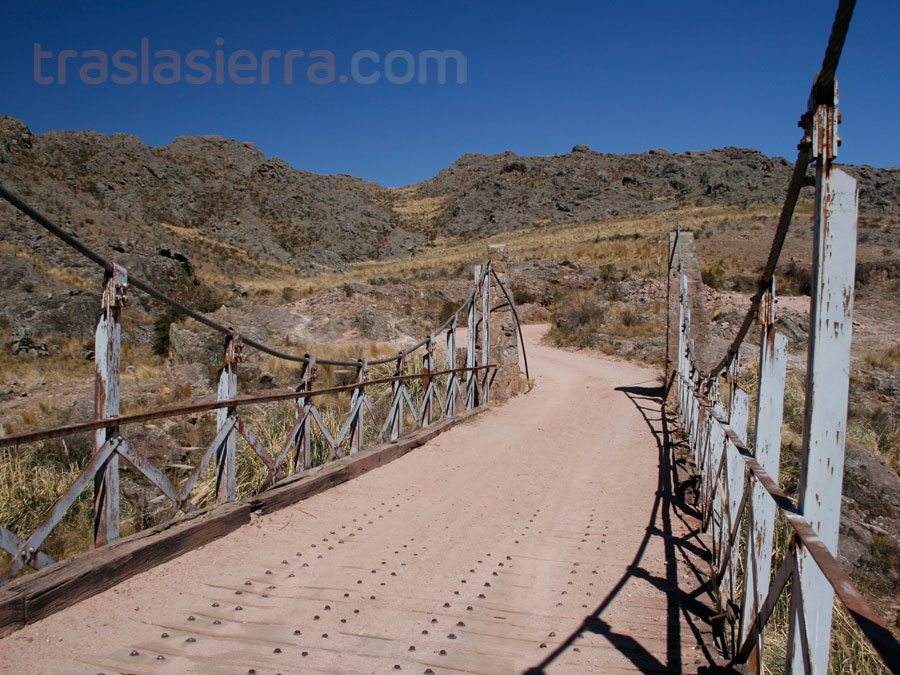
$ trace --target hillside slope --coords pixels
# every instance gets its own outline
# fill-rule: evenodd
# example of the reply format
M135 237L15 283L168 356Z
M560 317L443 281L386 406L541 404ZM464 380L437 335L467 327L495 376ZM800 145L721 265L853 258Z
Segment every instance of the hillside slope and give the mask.
M601 154L579 145L567 154L527 158L508 152L497 155L466 154L431 179L404 188L390 189L346 175L322 175L296 170L279 158L266 158L254 145L214 136L182 137L167 146L150 148L132 135L56 131L34 135L22 121L0 116L0 175L6 184L22 192L43 211L90 239L124 239L132 251L187 239L238 248L257 261L289 266L307 274L310 262L331 267L354 261L404 256L425 240L445 235L476 238L533 225L595 220L612 216L655 212L680 206L781 201L792 167L783 158L770 158L754 150L731 148L673 154L661 149L634 155ZM900 169L850 168L860 178L862 210L900 214ZM0 214L6 228L10 212L4 207Z
M782 200L791 169L789 162L740 147L676 154L659 149L635 155L600 154L580 145L567 154L537 157L467 154L429 180L394 190L347 175L319 175L295 169L279 158L266 158L254 145L212 136L178 138L168 146L149 147L132 135L56 131L34 135L22 121L0 115L0 181L104 255L117 260L178 299L213 309L236 280L309 277L356 262L406 257L433 243L462 242L525 228L596 222L608 217L657 213L683 207L777 203ZM0 206L0 280L8 291L0 315L0 330L25 324L37 331L89 333L98 290L100 271L3 202ZM881 214L900 213L900 169L848 168L861 179L861 210Z

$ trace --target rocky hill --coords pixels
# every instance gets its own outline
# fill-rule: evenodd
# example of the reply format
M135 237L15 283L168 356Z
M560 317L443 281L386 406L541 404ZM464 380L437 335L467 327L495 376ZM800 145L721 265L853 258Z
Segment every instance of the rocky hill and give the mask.
M307 276L352 262L406 256L434 238L475 238L528 227L661 211L681 206L781 202L790 172L789 162L746 149L732 148L674 154L659 149L636 155L601 154L579 145L567 154L539 157L467 154L431 179L404 188L390 189L346 175L319 175L295 169L279 158L266 158L254 145L212 136L178 138L171 145L150 148L133 135L54 131L37 136L20 120L0 115L0 181L89 244L179 298L201 304L210 293L197 281L196 268L204 270L203 279L227 283L230 277L273 274ZM24 322L39 332L55 332L74 318L58 312L60 307L96 307L99 271L4 203L0 205L0 281L8 291L0 317L0 328ZM861 179L862 210L900 214L900 169L878 169L862 166L849 169Z

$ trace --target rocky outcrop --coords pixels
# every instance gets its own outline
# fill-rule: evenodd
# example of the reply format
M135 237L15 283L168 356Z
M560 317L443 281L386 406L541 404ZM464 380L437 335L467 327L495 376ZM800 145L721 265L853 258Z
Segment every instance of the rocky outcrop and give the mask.
M664 211L677 207L741 203L778 203L783 200L793 165L781 157L770 158L755 150L735 147L675 154L660 149L632 155L606 154L592 151L586 146L576 146L571 153L541 157L522 157L510 152L499 155L466 154L433 178L410 187L420 199L440 200L441 207L428 224L433 231L468 236L481 236L520 229L525 225L588 221L610 217ZM845 168L861 180L861 210L900 214L900 168L880 169L864 166Z
M508 152L497 155L466 154L431 179L397 190L345 175L319 175L294 169L281 159L265 157L255 145L213 136L183 137L166 146L148 147L133 135L54 131L36 136L21 121L4 116L0 118L0 161L6 182L62 224L109 251L108 238L126 243L129 251L179 250L194 263L213 259L226 268L247 263L303 270L340 266L346 262L404 255L437 235L484 236L529 226L659 211L687 205L782 201L791 169L789 161L734 147L676 154L659 149L632 155L603 154L578 145L570 153L528 158ZM861 180L861 209L900 214L900 170L862 166L847 168ZM32 246L39 238L33 229L3 204L0 214L12 231L6 241Z
M900 590L900 493L900 476L880 457L861 446L848 442L846 446L843 493L839 537L839 561L851 577L880 594L895 598Z

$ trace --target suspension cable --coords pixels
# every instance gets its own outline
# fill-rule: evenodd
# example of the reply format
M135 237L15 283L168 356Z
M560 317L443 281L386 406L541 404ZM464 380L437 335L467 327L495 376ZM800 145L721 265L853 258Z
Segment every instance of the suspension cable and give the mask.
M114 272L115 264L81 242L77 238L54 223L0 183L0 197L79 253L110 273ZM230 337L234 336L234 330L183 304L165 294L146 282L129 274L129 284L162 303L212 329ZM301 363L308 363L308 358L278 351L250 338L242 337L242 343L279 359ZM358 360L350 361L327 359L316 359L317 363L325 365L354 367L358 365ZM383 359L368 361L369 365L385 364L397 360L400 356L395 355ZM451 317L459 314L474 300L474 290ZM424 339L406 350L406 354L412 353L426 344L428 339ZM489 265L485 265L480 278L476 283L480 283L489 272ZM449 320L435 333L439 333L449 325Z
M728 366L738 352L756 316L762 297L772 286L775 271L786 237L805 177L808 165L812 159L810 145L803 143L800 148L767 261L763 272L759 279L757 292L752 296L750 306L738 332L723 358L709 373L709 383ZM834 78L857 0L841 0L836 13L821 69L817 75L813 85L808 104L808 112L813 113L819 104L833 104Z

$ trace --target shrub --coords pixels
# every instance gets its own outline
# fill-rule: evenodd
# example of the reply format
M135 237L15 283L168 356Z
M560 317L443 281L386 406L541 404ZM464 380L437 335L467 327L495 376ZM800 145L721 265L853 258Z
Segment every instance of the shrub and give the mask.
M180 317L179 313L175 309L168 308L154 320L152 350L154 354L162 356L168 356L169 352L170 342L169 338L171 324L176 322Z

